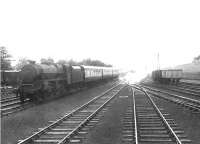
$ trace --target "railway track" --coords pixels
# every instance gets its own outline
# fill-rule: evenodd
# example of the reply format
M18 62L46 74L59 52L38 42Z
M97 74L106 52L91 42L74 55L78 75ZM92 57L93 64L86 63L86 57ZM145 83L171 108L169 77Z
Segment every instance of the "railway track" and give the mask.
M186 93L191 94L196 96L200 96L200 89L192 89L191 87L187 86L183 87L179 85L175 86L169 86L174 90L179 89L177 90L184 91Z
M69 113L57 120L52 122L49 126L46 127L41 129L37 132L31 136L25 139L20 141L19 144L36 143L44 143L42 144L48 143L46 144L52 143L56 143L60 144L67 143L78 143L81 141L82 135L86 134L91 126L98 122L98 117L96 117L98 113L102 111L107 105L117 94L124 86L125 85L119 84L118 85L113 87L102 94L94 98L87 103Z
M28 99L25 100L25 103L22 104L18 96L17 98L16 96L14 97L10 97L6 99L1 100L1 116L5 116L16 112L22 110L26 108L24 107L29 107L27 106L32 104L30 104Z
M31 107L38 104L34 103L32 103L29 98L25 99L25 100L23 104L21 102L19 96L18 98L14 92L13 94L13 88L7 88L9 89L4 89L3 92L4 95L2 96L1 94L1 101L0 99L1 107L1 116L6 116L10 114L16 113L17 112ZM68 93L70 94L74 94L72 93L82 90L80 89L73 89ZM118 82L115 82L111 85L114 85ZM82 89L84 89L83 87Z
M190 86L187 86L183 87L179 85L168 85L169 89L170 90L171 90L181 93L181 92L184 93L199 97L200 97L200 89L191 89Z
M138 85L147 90L147 92L151 94L160 98L166 99L167 100L178 104L188 108L192 110L200 112L200 101L195 99L193 99L186 97L175 94L173 94L169 92L155 88L154 88L147 86L142 85Z
M1 88L1 101L0 99L1 107L1 116L3 116L13 113L17 111L22 110L22 105L20 101L20 98L16 96L16 92L15 94L16 89L12 87L5 87ZM23 104L23 106L27 105L25 104L27 103Z
M187 85L198 86L200 86L200 84L196 83L189 82L184 81L180 82L180 83Z
M200 85L193 85L188 83L180 82L179 82L178 86L185 88L191 88L189 89L200 91Z
M134 134L135 144L141 143L142 144L181 144L190 143L191 141L184 135L184 131L177 125L173 119L171 119L169 114L164 111L164 109L160 108L156 105L151 97L148 93L148 92L143 89L142 88L133 86L136 88L140 90L140 91L133 89L132 88L133 94L133 100L134 128Z
M180 82L176 85L168 85L166 86L171 86L173 90L179 92L183 91L187 93L188 92L190 94L194 93L194 95L200 95L200 84L189 83L185 82ZM145 79L142 83L147 84L151 84L155 82L149 79ZM165 86L167 85L159 84ZM180 90L175 90L178 89Z
M193 90L195 89L191 89L188 87L183 87L171 85L166 85L168 86L160 84L159 85L157 84L151 83L153 84L140 83L147 86L154 86L156 88L163 88L161 89L172 91L183 94L187 94L189 98L190 97L196 99L200 99L200 90L195 90L197 89Z
M26 102L22 104L19 97L17 96L16 95L16 88L10 87L4 87L2 88L1 89L1 101L0 99L1 107L1 116L5 116L16 112L22 110L28 106L29 100L30 99L26 99L25 101Z
M10 87L1 87L1 100L4 99L8 98L9 97L14 97L15 96L15 92L13 92L17 89Z
M122 143L125 144L133 144L135 141L135 136L134 131L135 127L134 122L133 107L133 103L130 107L129 105L128 108L123 119L123 123L122 138Z

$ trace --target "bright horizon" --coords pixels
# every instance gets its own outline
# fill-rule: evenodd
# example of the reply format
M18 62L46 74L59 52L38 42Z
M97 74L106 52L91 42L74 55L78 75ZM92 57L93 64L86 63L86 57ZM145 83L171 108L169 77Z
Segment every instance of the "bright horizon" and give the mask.
M21 0L17 1L11 0L1 1L0 18L1 18L0 27L0 46L5 46L14 59L18 60L23 57L38 61L42 58L52 57L55 61L62 59L73 59L77 61L88 58L100 60L107 64L111 64L117 67L124 68L130 68L136 70L151 70L157 66L156 59L159 52L161 68L168 67L172 67L178 65L192 62L193 58L200 54L200 1L128 1L93 1L89 0L83 1L51 1L47 0L41 1L38 0L32 1Z

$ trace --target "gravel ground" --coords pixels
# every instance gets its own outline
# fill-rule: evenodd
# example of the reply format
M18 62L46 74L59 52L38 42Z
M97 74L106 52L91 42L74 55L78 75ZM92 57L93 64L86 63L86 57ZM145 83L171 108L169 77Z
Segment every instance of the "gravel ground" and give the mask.
M5 117L4 116L1 120L1 143L4 144L12 144L17 143L18 140L27 138L27 137L31 135L39 129L37 128L42 128L48 125L49 125L48 121L53 120L55 120L69 112L75 108L85 103L94 97L100 94L107 89L112 87L112 83L111 82L100 86L85 90L56 100L33 107L15 114Z
M156 98L154 97L153 99L156 103L159 106L163 106L161 107L165 109L171 116L171 118L173 118L179 126L183 129L185 133L188 137L188 139L192 140L192 143L195 144L199 144L200 142L200 113L195 113L190 110L185 108L181 106L167 101L162 99Z
M128 88L124 88L118 95L114 100L110 106L110 108L105 112L103 117L94 128L90 131L86 137L86 140L82 143L87 144L118 144L122 143L122 138L123 122L123 118L126 112L128 107L131 103L132 99L131 98L131 92L128 91Z

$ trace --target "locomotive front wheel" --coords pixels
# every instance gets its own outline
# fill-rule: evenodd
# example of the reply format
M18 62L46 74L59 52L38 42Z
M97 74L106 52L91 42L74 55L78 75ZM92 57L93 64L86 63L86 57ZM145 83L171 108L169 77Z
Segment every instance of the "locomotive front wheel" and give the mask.
M21 103L24 103L25 101L25 97L23 92L19 91L17 91L17 96L21 97L20 98Z

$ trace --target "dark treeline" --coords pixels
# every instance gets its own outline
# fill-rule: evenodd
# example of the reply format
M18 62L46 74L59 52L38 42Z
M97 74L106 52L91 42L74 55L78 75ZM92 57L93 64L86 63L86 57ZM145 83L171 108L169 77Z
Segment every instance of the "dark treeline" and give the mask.
M0 55L1 59L0 57L1 61L1 70L12 70L11 63L11 57L12 57L8 52L6 48L7 47L2 47L4 46L0 47Z
M89 58L78 62L72 59L68 60L59 60L56 62L55 63L54 59L49 57L50 58L42 58L40 61L41 64L56 64L54 63L61 64L77 65L84 65L93 66L97 66L112 67L112 65L108 64L106 64L102 62L99 60L93 60ZM15 65L15 69L19 70L25 65L31 63L35 63L34 61L26 59L27 58L21 58L18 62L16 66Z
M73 61L75 60L71 59L68 61L64 60L60 60L56 63L63 64L78 65L84 65L95 66L99 66L112 67L112 65L108 64L106 64L102 62L99 60L93 60L89 58L87 59L85 59L79 62Z
M200 64L200 55L198 56L193 59L193 63Z
M8 52L6 48L7 47L0 47L1 59L1 70L12 70L17 69L15 70L20 70L24 65L32 63L36 63L34 62L36 61L30 60L27 58L20 58L16 65L13 68L11 65L11 59L12 57ZM93 66L97 66L112 67L112 65L103 63L102 61L98 60L93 60L89 58L83 60L78 62L72 59L68 60L59 60L56 62L55 63L54 59L49 57L50 58L41 58L40 61L41 64L56 64L54 63L61 64L78 65L84 65Z

